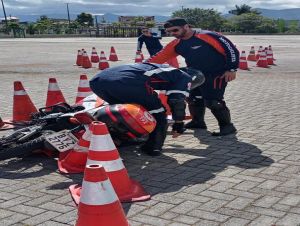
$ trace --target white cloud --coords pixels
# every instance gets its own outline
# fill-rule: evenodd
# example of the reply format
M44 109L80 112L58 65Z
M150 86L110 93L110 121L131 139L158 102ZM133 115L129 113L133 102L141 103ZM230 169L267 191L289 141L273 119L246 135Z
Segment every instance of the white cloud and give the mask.
M173 11L181 9L181 7L192 8L196 7L201 8L213 8L222 13L226 13L231 9L235 8L235 5L247 4L253 8L284 9L282 8L300 8L300 0L250 0L246 1L232 0L186 0L181 1L179 0L108 0L101 1L97 0L22 0L3 0L6 8L7 14L53 14L53 13L62 14L66 12L66 8L65 3L68 2L71 13L89 12L98 13L113 13L125 15L170 15Z

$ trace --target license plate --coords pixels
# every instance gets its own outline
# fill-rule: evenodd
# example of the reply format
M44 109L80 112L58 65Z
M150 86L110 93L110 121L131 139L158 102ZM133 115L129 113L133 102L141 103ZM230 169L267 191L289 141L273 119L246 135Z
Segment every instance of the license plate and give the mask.
M74 135L67 130L64 130L50 135L47 135L45 138L52 146L60 152L64 152L69 150L73 148L77 143L78 140L77 139Z

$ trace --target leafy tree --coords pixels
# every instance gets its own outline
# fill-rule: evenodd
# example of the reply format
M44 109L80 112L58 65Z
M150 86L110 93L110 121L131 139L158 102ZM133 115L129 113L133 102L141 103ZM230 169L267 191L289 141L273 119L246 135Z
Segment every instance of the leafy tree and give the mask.
M37 31L36 26L34 23L29 23L31 24L28 24L27 28L27 32L32 35Z
M265 18L262 18L262 20L261 24L257 26L255 30L257 31L255 32L262 33L274 33L278 32L278 28L277 25L274 20L267 18L263 17Z
M38 20L36 24L36 28L39 32L40 33L48 33L50 28L52 24L52 23L49 19L48 17L43 15L44 16L41 16L39 20Z
M235 9L229 11L230 14L237 15L241 15L247 13L253 13L258 15L261 13L255 10L252 10L250 6L245 4L242 5L241 6L235 5Z
M263 17L254 13L247 13L236 16L233 18L233 22L235 25L237 30L238 30L244 33L251 33L256 31L256 27L257 27L262 23L263 19Z
M85 26L93 26L94 22L93 24L93 20L94 20L91 14L82 12L81 14L77 15L77 19L76 20L80 25Z
M184 10L179 10L172 13L172 17L181 17L186 18L186 19L188 23L195 27L203 28L204 29L215 30L219 31L220 29L223 25L225 21L225 20L221 15L220 13L213 9L209 9L193 8L194 9L187 8L182 9Z
M286 31L286 29L285 20L281 19L278 19L277 22L278 31L282 33Z
M299 31L299 27L298 23L300 23L296 20L293 20L289 22L288 28L288 32L293 33L295 33Z

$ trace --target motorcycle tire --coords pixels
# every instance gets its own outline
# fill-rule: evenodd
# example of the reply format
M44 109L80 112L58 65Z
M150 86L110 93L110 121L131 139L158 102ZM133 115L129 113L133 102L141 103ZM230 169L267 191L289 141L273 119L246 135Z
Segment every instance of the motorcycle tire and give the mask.
M42 149L44 146L45 139L43 135L27 142L20 144L15 145L17 146L11 147L10 147L0 150L0 160L3 160L11 158L24 156L31 153L35 150L40 149Z

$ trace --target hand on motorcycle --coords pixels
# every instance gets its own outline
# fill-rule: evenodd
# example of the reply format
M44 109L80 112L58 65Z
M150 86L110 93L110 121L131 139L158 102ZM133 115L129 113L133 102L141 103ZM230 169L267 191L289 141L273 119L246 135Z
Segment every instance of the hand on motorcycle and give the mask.
M172 126L172 137L175 138L176 138L182 134L183 134L186 129L184 127L184 122L180 121L175 121L175 122Z

